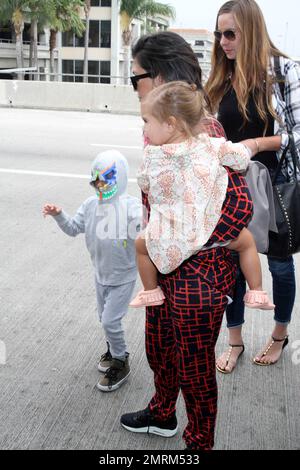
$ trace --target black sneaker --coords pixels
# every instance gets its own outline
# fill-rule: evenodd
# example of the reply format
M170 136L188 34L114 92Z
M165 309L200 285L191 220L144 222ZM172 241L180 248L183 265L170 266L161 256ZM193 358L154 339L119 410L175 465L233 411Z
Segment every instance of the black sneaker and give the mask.
M178 428L177 424L177 420L175 414L167 420L163 421L158 419L151 414L148 406L146 409L136 412L126 414L122 415L120 421L122 426L129 431L139 433L144 433L153 434L165 437L170 437L174 436L177 432Z
M128 355L124 361L113 358L111 366L105 373L104 377L99 380L96 386L100 390L104 392L110 392L115 390L119 388L127 379L130 374L129 360Z
M113 359L111 354L110 352L109 345L107 342L107 347L108 347L107 351L101 357L98 364L98 370L105 373L111 366L112 364L112 359Z

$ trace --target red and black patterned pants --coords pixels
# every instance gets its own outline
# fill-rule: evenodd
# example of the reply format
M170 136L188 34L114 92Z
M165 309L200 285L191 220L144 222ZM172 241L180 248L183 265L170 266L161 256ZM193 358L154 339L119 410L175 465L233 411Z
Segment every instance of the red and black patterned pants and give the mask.
M219 248L200 253L182 265L170 275L159 277L159 284L167 297L163 306L147 308L146 321L146 351L149 364L153 372L156 392L150 403L150 410L161 419L166 419L174 414L180 388L185 401L188 421L183 437L187 445L201 450L211 450L214 444L214 432L217 409L217 388L215 368L215 346L219 333L223 316L228 300L226 296L231 293L235 282L235 271L230 253L225 249Z

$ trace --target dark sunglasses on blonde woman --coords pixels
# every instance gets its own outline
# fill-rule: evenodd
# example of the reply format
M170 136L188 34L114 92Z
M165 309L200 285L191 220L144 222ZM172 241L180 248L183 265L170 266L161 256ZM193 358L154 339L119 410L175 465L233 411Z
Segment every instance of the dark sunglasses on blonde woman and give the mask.
M216 30L215 32L214 30L214 35L217 41L221 41L222 36L224 36L227 40L232 41L234 41L236 38L236 34L234 30L226 30L223 32Z

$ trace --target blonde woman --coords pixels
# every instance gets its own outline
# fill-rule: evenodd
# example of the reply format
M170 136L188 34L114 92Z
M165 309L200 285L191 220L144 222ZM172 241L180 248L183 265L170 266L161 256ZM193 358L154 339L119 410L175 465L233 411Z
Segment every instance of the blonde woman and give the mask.
M272 175L277 166L278 160L288 144L287 128L294 133L296 145L300 145L300 73L296 64L276 48L269 37L262 12L254 0L233 0L225 3L220 9L217 16L211 73L206 87L212 106L224 128L228 139L235 143L245 139L253 139L256 154L255 159L264 164ZM276 306L274 319L275 325L271 336L262 350L254 359L255 364L266 366L276 363L288 341L287 327L290 321L295 299L295 281L294 266L292 257L283 260L268 257L269 268L273 279L273 299ZM234 301L227 309L227 325L229 329L229 348L217 360L217 369L224 373L231 373L235 367L239 357L244 350L242 335L242 326L244 322L244 305L242 301L245 290L245 281L241 273L237 280ZM284 96L281 96L280 85L276 80L275 65L278 61L281 73L285 78ZM284 181L292 170L288 164L284 174L280 174L278 182Z

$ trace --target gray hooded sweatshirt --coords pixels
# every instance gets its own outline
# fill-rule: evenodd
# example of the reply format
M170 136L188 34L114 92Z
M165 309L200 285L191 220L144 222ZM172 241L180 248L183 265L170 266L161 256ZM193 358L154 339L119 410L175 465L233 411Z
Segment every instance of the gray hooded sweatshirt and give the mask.
M81 233L85 233L86 246L90 254L95 271L97 282L106 286L113 286L122 285L136 280L137 272L135 247L134 242L140 229L142 217L142 205L138 199L127 194L128 166L126 159L121 153L115 150L109 150L98 155L92 164L92 175L95 168L101 171L111 167L115 163L117 172L116 177L118 191L111 199L100 201L96 195L89 198L80 206L73 219L63 211L54 218L61 229L68 235L74 237Z

